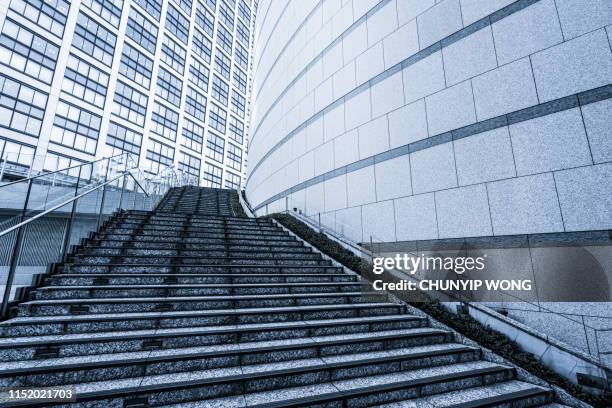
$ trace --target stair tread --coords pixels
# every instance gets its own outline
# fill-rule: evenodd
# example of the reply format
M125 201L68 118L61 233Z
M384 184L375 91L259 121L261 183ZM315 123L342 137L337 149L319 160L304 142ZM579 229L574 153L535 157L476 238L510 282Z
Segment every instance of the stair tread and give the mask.
M231 351L240 352L252 352L278 347L288 346L294 348L311 346L332 341L331 336L315 336L271 341L260 341L192 347L128 352L65 357L31 360L7 362L0 363L0 373L9 371L30 372L34 369L51 368L64 369L71 366L81 368L88 366L98 366L110 363L114 365L125 364L129 362L154 362L164 357L176 358L202 355L212 353L216 355ZM443 343L423 346L409 347L363 353L355 353L327 356L311 360L310 364L336 363L348 361L354 361L393 356L413 355L417 353L429 353L439 351L451 351L471 349L477 350L457 343ZM393 330L384 332L364 333L360 336L354 336L346 340L357 341L375 339L387 336L400 336L410 334L410 332ZM263 364L251 365L249 371L243 368L243 372L259 372L275 366L274 363ZM296 364L305 360L295 360Z
M227 284L223 283L216 284L151 284L147 285L143 284L123 285L87 285L61 286L57 285L38 288L36 290L63 290L86 289L99 289L154 288L209 288L222 287L235 288L245 287L249 288L260 287L276 287L311 286L315 287L320 286L359 286L364 283L358 282L296 282L286 283L231 283Z
M171 335L198 334L213 333L228 330L238 330L242 331L259 329L264 330L282 327L289 328L295 327L296 328L308 326L313 327L327 325L356 324L411 320L423 320L424 318L420 316L405 314L400 315L371 316L356 318L345 318L281 322L211 326L158 329L124 331L114 332L97 332L95 338L92 338L91 333L80 333L56 335L21 337L0 338L0 347L15 347L20 345L35 344L48 344L52 342L86 340L99 341L117 339L130 338L136 336L143 337L157 335Z
M15 323L37 321L51 321L56 320L60 321L64 320L87 321L93 318L116 318L121 319L151 316L162 317L168 317L190 315L202 315L235 314L253 313L275 311L279 312L298 311L311 311L335 309L349 308L396 307L400 305L390 303L361 303L357 304L350 304L303 306L279 307L255 308L233 309L196 310L190 311L154 312L126 313L110 313L86 315L41 316L27 316L15 317L0 323L0 327L7 324Z

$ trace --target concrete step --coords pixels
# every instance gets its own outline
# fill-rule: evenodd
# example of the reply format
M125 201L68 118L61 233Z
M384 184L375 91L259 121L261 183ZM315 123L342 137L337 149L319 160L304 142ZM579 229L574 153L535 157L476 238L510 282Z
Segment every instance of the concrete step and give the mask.
M0 361L6 362L15 361L36 360L53 357L57 358L150 350L154 346L160 350L200 346L277 341L282 340L337 335L362 337L372 333L394 330L402 330L427 327L427 319L418 316L397 315L370 316L346 318L302 320L281 322L216 325L211 326L120 331L114 332L96 332L95 337L88 333L46 335L0 338ZM429 329L429 334L423 330L421 335L428 335L441 341L439 331ZM443 338L449 342L453 337Z
M369 316L389 316L403 313L404 307L398 304L374 302L373 303L302 306L229 309L173 311L177 304L157 302L159 311L147 312L101 313L91 313L91 310L80 310L78 314L65 314L46 316L19 316L0 323L0 337L81 333L90 333L108 331L143 330L157 328L172 328L237 324L288 322L342 318L353 318ZM166 306L171 309L159 307Z
M254 365L265 365L302 360L307 364L312 362L339 363L353 361L401 362L403 370L475 361L480 357L480 349L447 342L448 333L441 334L431 329L413 329L381 332L349 336L327 336L279 340L271 342L254 342L250 343L210 345L177 349L159 349L151 342L150 350L143 351L58 358L0 363L0 386L50 386L133 377L242 366L244 371Z
M254 259L265 258L291 258L298 257L303 254L309 256L314 255L319 258L322 256L313 252L311 248L305 247L280 247L276 250L272 250L264 251L261 247L256 250L234 250L222 248L220 250L202 249L180 249L175 246L174 248L138 248L124 247L102 246L89 246L77 249L76 255L102 255L125 256L174 256L197 257L201 258L225 256L240 258L250 258Z
M347 282L356 282L360 279L358 275L352 275L344 273L294 274L178 274L77 274L59 273L46 279L45 284L51 286L61 286L69 288L73 286L118 285L143 285L182 284L186 285L197 284L246 284L295 283Z
M95 401L100 406L114 406L119 398L128 406L137 399L151 405L172 404L226 397L266 396L266 399L250 399L253 404L294 399L298 396L329 394L335 393L337 399L339 387L346 398L358 398L361 404L352 406L367 406L375 402L386 402L416 395L431 395L470 387L509 381L515 376L513 368L489 362L471 362L416 369L409 369L407 356L389 356L362 360L349 359L332 363L317 359L255 365L239 368L224 368L149 376L135 378L74 384L73 388L77 396L77 403L82 404L88 401ZM312 389L308 394L306 389Z
M152 273L156 274L165 273L175 274L188 273L208 274L229 273L272 273L289 274L293 273L297 274L304 273L337 273L343 271L341 267L333 266L301 265L282 266L264 265L217 264L219 265L204 264L194 265L161 265L148 263L144 264L116 264L111 264L94 265L90 264L66 264L61 267L60 270L68 273L91 274L117 273Z
M175 296L163 295L148 297L85 298L73 298L42 300L32 300L21 303L17 308L18 316L52 316L76 314L95 314L141 312L153 312L167 309L179 311L213 310L233 308L273 308L299 306L353 304L387 301L387 295L380 292L367 292L353 291L351 292L317 292L282 294L225 295L191 296Z
M83 254L74 255L69 257L68 263L93 264L130 263L135 264L229 264L237 263L241 264L250 263L256 265L274 264L274 262L286 263L293 262L298 265L305 264L331 265L331 261L323 259L321 255L316 253L304 253L281 256L276 258L274 253L270 252L267 257L255 257L230 255L218 256L210 256L168 255L159 254L154 257L150 255L128 255L110 256Z
M64 286L47 286L36 289L33 293L35 300L78 299L136 298L148 297L215 296L269 295L320 293L340 293L357 291L366 284L359 282L344 282L340 283L334 282L308 283L303 282L299 283L264 283L226 284L219 283L211 284L174 284L166 283L155 285L116 285Z

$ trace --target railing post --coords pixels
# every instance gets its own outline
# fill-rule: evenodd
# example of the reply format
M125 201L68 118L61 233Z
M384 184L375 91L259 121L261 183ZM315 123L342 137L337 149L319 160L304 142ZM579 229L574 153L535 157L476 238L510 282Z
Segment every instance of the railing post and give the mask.
M119 208L121 211L122 206L122 202L124 191L126 187L127 174L128 162L127 158L126 157L125 163L124 174L122 186L120 194Z
M289 207L288 206L288 202L289 198L287 195L285 198L285 212L288 212Z
M2 165L0 169L0 182L2 182L4 176L5 168L7 161L6 159L2 159Z
M62 261L65 261L66 253L69 246L69 242L70 240L73 222L74 220L77 203L78 200L73 200L72 205L71 212L68 224L66 228L62 244L61 251L61 257ZM76 197L78 195L78 191L80 184L80 179L81 175L82 167L79 167L79 171L77 181L75 188L74 196Z
M10 265L5 286L0 314L3 318L7 316L8 308L8 304L10 299L14 277L20 254L24 233L24 226L18 228L15 242L11 256ZM33 181L34 180L30 179L28 185L23 208L18 223L22 222L25 218L27 212Z
M101 205L99 214L97 222L96 230L99 230L103 213L104 201L105 201L106 189L107 185L104 185L102 190ZM108 174L110 167L110 162L109 162L106 169L106 173L105 177L104 182L106 182L108 178Z

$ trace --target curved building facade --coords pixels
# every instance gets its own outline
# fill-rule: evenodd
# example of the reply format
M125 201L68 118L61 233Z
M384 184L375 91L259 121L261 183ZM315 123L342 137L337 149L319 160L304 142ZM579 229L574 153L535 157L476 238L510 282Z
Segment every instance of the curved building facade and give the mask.
M261 0L257 17L253 79L253 107L246 195L258 215L296 207L310 215L320 215L322 222L358 241L373 240L387 242L604 230L612 229L612 5L611 1L541 0L518 1L498 0L363 0L279 1Z

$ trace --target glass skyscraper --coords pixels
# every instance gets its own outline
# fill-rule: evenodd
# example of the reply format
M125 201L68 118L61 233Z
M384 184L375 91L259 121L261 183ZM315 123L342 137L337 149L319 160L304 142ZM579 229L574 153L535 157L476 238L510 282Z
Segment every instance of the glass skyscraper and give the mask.
M132 153L142 168L154 174L165 166L173 164L183 171L199 177L203 186L238 188L244 175L248 109L249 73L254 15L257 4L251 0L10 0L0 4L0 93L0 154L9 170L52 170L122 152Z

